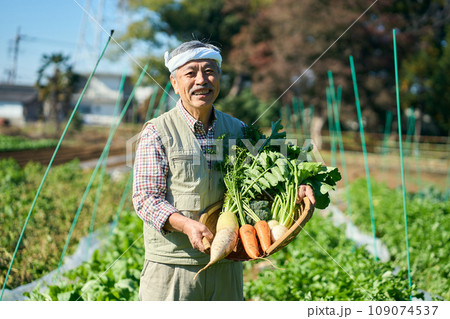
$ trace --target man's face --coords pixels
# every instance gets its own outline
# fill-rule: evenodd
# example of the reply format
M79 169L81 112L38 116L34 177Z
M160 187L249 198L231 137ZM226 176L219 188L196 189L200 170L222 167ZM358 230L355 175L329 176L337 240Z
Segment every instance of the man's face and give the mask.
M200 110L210 108L217 97L220 89L220 76L218 67L215 61L207 59L190 61L176 70L176 80L171 75L171 80L175 93L180 95L183 105L187 109L192 108Z

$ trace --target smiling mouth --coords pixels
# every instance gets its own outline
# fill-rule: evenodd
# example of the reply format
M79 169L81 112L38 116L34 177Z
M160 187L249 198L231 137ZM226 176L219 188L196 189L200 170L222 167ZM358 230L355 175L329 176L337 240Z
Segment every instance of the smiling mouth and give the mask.
M211 91L210 89L201 89L203 90L198 90L193 92L192 95L197 96L201 96L206 95L212 92Z

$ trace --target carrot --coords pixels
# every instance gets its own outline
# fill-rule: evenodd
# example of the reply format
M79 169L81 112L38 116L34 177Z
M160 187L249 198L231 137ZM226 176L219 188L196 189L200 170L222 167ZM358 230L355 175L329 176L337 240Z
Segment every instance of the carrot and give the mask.
M254 259L259 257L259 248L256 236L256 231L254 227L249 224L245 224L240 227L239 232L240 238L246 252L251 259Z
M259 241L261 247L264 252L270 247L271 243L271 234L269 226L267 222L263 220L261 220L256 223L254 227L256 231Z
M238 231L239 227L238 222L236 216L233 212L223 212L220 216L217 222L216 229L216 234L212 243L211 246L210 260L208 264L197 272L197 273L194 277L194 281L199 274L199 273L208 268L220 260L228 256L235 247L237 243L238 237Z

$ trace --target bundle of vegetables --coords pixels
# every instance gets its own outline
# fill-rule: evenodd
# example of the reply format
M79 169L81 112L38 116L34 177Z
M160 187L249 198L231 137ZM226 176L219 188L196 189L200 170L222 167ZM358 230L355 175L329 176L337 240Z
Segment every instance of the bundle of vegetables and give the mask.
M224 161L218 164L224 175L226 190L222 212L219 218L216 230L216 236L211 246L211 257L210 262L205 268L226 257L235 248L238 236L247 254L251 259L258 258L279 238L291 227L295 219L295 215L299 208L297 201L297 193L300 185L304 184L309 185L313 188L316 201L315 207L321 209L326 208L330 201L328 193L341 178L338 168L326 167L319 162L307 162L307 153L311 151L312 147L301 148L295 145L287 143L285 132L280 132L282 125L278 121L272 124L272 132L268 138L256 128L250 126L246 127L244 133L245 139L239 139L226 153Z

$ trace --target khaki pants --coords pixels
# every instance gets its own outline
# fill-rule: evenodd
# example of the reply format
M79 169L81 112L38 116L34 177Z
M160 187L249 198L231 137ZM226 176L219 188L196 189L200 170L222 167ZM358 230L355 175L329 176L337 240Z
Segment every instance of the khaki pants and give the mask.
M227 261L216 264L205 270L193 281L195 274L204 266L196 265L175 265L158 263L146 260L141 274L139 295L140 301L203 301L214 300L239 301L243 300L243 271L241 262L229 262Z

